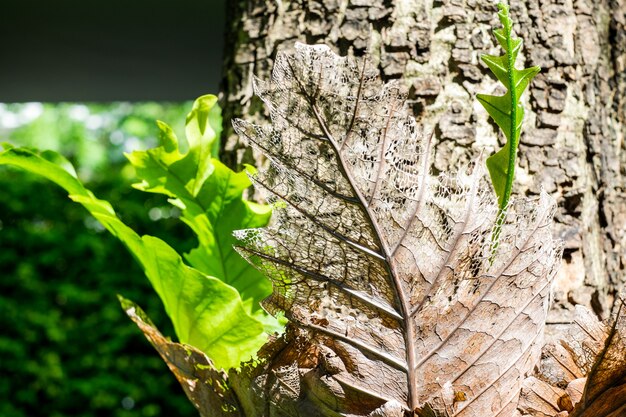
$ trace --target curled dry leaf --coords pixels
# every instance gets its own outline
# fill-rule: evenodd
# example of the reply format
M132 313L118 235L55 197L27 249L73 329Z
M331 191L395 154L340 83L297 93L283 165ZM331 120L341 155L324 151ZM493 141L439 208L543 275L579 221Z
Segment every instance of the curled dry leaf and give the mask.
M275 293L264 303L269 312L283 311L290 320L290 330L257 369L235 375L230 382L239 397L255 396L257 402L245 401L245 416L368 416L405 414L424 416L515 416L522 382L531 374L540 354L550 286L560 254L560 244L552 240L550 229L554 204L548 196L513 201L506 212L497 257L490 263L490 238L498 210L496 197L478 166L453 177L429 175L430 140L412 116L398 83L384 84L377 78L378 71L365 62L337 56L325 47L296 44L294 54L279 53L270 82L255 81L255 90L270 110L272 125L259 127L240 120L233 122L238 133L268 157L272 166L252 179L277 207L271 228L240 231L240 253L272 279Z
M545 345L536 377L531 377L526 380L521 395L520 408L525 414L535 417L626 417L626 313L622 303L612 321L612 325L608 326L599 321L590 311L578 305L576 317L567 335L561 341Z
M226 378L223 372L216 370L209 358L197 349L188 345L173 342L163 336L146 315L137 305L126 299L119 297L122 307L126 313L141 330L166 363L181 385L187 396L199 411L202 417L238 417L242 416L237 400L233 393L225 384Z
M626 415L626 315L624 303L622 302L610 327L607 332L603 347L598 352L587 376L587 381L581 399L571 414L572 417L618 417Z

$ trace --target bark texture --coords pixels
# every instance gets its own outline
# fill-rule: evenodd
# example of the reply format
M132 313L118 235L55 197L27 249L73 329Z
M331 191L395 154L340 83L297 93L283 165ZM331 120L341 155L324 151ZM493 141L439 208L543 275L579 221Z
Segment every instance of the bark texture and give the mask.
M555 197L559 204L554 234L565 241L565 253L555 285L555 298L549 321L556 323L572 321L575 304L590 306L599 317L606 317L612 307L615 294L626 281L626 0L522 0L511 2L511 14L516 23L514 30L525 42L522 59L528 64L541 66L543 70L536 78L525 97L527 115L521 139L515 193L537 196L542 188ZM490 30L498 26L495 2L484 0L238 0L229 3L229 23L222 95L225 121L237 117L264 122L268 116L259 99L252 93L252 75L267 79L278 50L291 47L295 41L327 44L339 54L361 56L369 52L369 59L378 69L383 80L403 79L416 120L435 132L433 172L456 171L460 165L466 164L482 150L492 153L503 139L475 98L476 92L499 94L496 83L478 57L482 53L499 54ZM235 166L244 162L263 163L241 142L228 123L224 132L222 156L228 165Z

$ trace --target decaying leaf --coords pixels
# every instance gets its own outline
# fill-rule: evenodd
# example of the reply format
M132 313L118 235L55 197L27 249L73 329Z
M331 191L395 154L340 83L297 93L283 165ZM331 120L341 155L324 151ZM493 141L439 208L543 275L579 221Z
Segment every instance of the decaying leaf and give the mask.
M173 342L163 336L141 309L135 304L129 300L119 297L122 307L126 313L136 324L159 353L179 382L189 399L200 412L202 417L237 417L241 416L236 398L225 384L226 376L223 372L216 369L210 359L202 352L192 346Z
M576 318L569 331L559 342L547 344L544 348L541 362L536 376L528 378L525 382L520 402L520 408L525 414L536 417L626 417L626 315L623 302L612 321L612 325L608 326L599 321L590 311L581 306L577 306Z
M499 207L478 165L453 177L432 177L429 172L430 141L412 116L398 83L383 85L367 62L337 56L324 46L297 45L293 54L279 53L270 82L255 81L255 90L271 111L272 126L256 126L237 119L234 129L271 160L271 168L253 177L254 184L277 203L272 227L241 231L239 252L272 279L275 293L264 304L270 312L284 311L292 324L281 348L251 375L252 382L232 384L239 391L249 389L266 396L262 409L248 410L245 415L300 416L379 416L383 407L421 416L513 416L516 411L521 385L539 360L550 285L560 254L560 244L552 240L550 228L554 204L545 194L535 200L515 200L507 209L497 258L490 264L490 237Z
M587 381L581 399L571 414L572 417L588 417L597 416L618 417L626 415L626 312L624 312L624 304L622 301L612 325L608 330L604 345L599 351L587 376Z
M596 357L604 345L608 329L592 312L581 306L576 306L576 313L574 322L562 336L558 342L551 343L545 346L542 360L539 366L539 373L544 380L552 385L564 387L574 380L585 377L589 372Z

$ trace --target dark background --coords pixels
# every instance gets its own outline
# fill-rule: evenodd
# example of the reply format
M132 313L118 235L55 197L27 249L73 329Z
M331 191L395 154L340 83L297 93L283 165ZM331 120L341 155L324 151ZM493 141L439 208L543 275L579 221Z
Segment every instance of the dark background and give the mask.
M191 100L205 93L217 92L222 64L222 50L226 0L116 0L96 1L74 0L0 0L0 102L58 101L174 101Z

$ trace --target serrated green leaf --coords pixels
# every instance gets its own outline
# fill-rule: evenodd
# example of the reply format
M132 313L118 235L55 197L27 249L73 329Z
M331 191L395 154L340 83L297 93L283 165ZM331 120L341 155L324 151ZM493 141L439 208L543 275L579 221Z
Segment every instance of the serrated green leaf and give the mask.
M511 101L510 94L508 93L503 96L496 96L480 94L477 94L477 98L492 118L504 133L508 140L510 140L511 126L511 110L510 105Z
M515 62L522 48L522 39L513 37L512 30L513 23L509 15L509 7L502 3L498 3L499 12L498 16L504 28L493 30L496 39L505 52L504 56L481 55L482 60L506 88L508 92L503 96L498 96L478 94L477 99L504 133L507 140L504 147L490 156L486 162L494 190L498 198L499 210L495 226L492 235L492 251L490 259L494 259L499 243L500 232L505 218L504 214L510 200L514 175L517 150L519 142L524 113L524 109L520 102L523 93L534 76L540 71L540 67L533 67L521 70L515 69Z
M508 82L507 57L505 56L494 56L486 54L481 55L481 59L489 68L494 74L499 81L504 84Z
M504 147L486 159L486 163L494 189L503 191L506 185L506 181L508 169L508 162L510 150L510 145L508 141Z
M503 3L498 3L498 10L499 8L498 15L499 19L505 31L510 32L512 28L513 23L511 19L510 20L509 10L509 6Z
M507 90L505 96L498 96L478 94L477 98L503 132L507 140L506 145L487 159L487 164L494 189L496 193L501 211L506 208L511 193L517 149L523 120L524 110L520 102L521 96L534 76L540 71L540 67L533 67L521 70L517 70L514 65L522 46L522 39L513 37L512 28L513 23L509 16L509 8L502 3L498 4L499 11L498 16L504 28L494 30L495 37L504 50L505 56L482 55L481 58Z
M170 202L182 210L182 219L198 236L199 246L184 256L191 265L207 274L218 278L237 289L241 295L248 313L258 315L267 325L267 332L273 332L277 327L276 321L264 313L259 303L271 294L272 289L270 281L236 253L233 246L236 242L232 234L234 230L266 226L271 216L271 206L257 204L243 199L243 193L252 184L245 172L236 173L216 159L208 158L200 162L196 156L206 154L206 142L211 143L215 140L213 131L209 125L211 111L217 106L215 96L205 96L202 101L197 102L187 118L188 153L181 153L178 140L168 125L160 122L161 146L147 151L135 151L127 156L142 181L134 186L143 191L162 194L170 196ZM211 173L207 175L198 174L199 171Z
M522 70L515 70L514 74L515 76L515 88L518 99L523 93L532 79L539 73L541 69L537 66L533 66Z
M163 303L180 341L191 345L203 351L215 362L216 366L225 368L236 367L243 361L252 358L266 340L262 323L247 312L237 291L222 281L184 264L181 258L169 245L155 237L138 235L118 218L108 202L98 199L64 166L66 161L59 155L49 151L41 153L29 149L8 147L0 155L0 164L14 165L40 175L56 183L67 191L72 199L82 205L127 247L142 267Z

